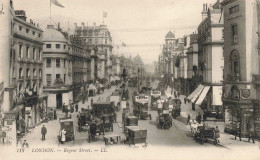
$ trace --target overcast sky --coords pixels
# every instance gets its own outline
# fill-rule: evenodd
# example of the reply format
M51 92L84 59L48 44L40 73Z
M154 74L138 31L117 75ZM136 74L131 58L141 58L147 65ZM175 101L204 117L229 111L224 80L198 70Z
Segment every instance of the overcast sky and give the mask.
M107 13L107 18L104 20L112 34L114 46L121 45L123 41L128 46L118 50L128 56L130 54L134 56L139 53L145 63L150 63L157 60L161 50L160 44L163 44L166 33L170 30L175 31L176 37L179 38L196 31L196 29L202 18L201 14L203 3L213 4L218 0L57 0L66 8L62 8L52 5L52 15L54 23L61 22L63 29L67 29L69 23L71 29L75 29L72 27L76 21L80 26L82 21L87 25L93 25L94 21L98 25L102 23L103 19L103 11ZM45 29L47 24L49 23L48 17L50 16L50 0L14 0L14 6L15 10L25 10L28 18L34 20L40 24L42 29ZM119 51L114 50L116 55Z

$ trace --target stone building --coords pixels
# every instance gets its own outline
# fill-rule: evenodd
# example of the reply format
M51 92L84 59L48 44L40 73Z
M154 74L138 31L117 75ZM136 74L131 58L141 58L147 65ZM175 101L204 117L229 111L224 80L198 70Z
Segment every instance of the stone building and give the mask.
M259 136L260 131L259 126L259 100L259 92L257 92L253 84L257 84L257 75L259 75L259 63L258 52L259 46L258 42L259 24L257 19L259 14L257 1L251 1L239 0L235 1L225 0L222 3L224 19L224 34L225 38L224 49L224 83L222 100L225 111L225 131L229 133L234 133L237 127L240 126L242 137L247 137L250 131L257 132L255 133Z
M42 122L47 117L47 95L43 95L43 88L42 79L43 67L42 48L43 44L42 39L42 29L30 19L28 22L25 11L19 10L14 11L12 0L6 0L1 2L3 9L3 14L0 15L1 26L0 39L0 48L1 56L0 60L1 70L0 74L1 90L1 115L3 122L2 131L4 131L6 135L4 138L5 144L9 144L16 145L19 139L29 132L29 129Z
M111 62L112 56L111 58L113 46L112 43L112 39L111 34L105 24L102 24L98 26L97 27L95 23L93 26L87 26L83 23L82 22L82 26L77 26L77 24L76 23L75 34L76 36L81 38L82 40L86 42L86 46L92 48L97 48L98 52L97 56L99 57L97 64L98 73L97 74L98 78L103 79L107 79L108 81L112 74L111 75L112 69L112 60Z
M223 74L224 62L223 53L224 37L223 31L224 27L223 14L222 15L219 0L214 5L210 5L209 9L206 4L203 5L202 17L202 21L198 27L198 47L199 75L203 76L203 81L201 85L188 97L193 104L193 108L196 105L201 107L204 111L207 116L211 116L222 119L224 114L221 97L222 95L222 86Z

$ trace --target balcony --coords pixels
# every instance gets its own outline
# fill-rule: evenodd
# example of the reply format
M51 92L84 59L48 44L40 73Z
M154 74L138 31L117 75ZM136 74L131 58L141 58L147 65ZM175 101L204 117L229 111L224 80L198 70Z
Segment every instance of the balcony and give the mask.
M230 82L236 82L240 81L240 77L239 74L228 74L226 80Z
M252 82L254 86L260 86L260 75L258 74L259 75L254 74L256 75L252 75Z

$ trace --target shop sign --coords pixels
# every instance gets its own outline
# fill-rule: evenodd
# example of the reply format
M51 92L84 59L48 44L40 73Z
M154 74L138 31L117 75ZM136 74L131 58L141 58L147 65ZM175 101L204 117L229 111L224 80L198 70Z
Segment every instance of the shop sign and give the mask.
M4 119L7 120L15 120L16 116L17 115L11 114L5 114Z

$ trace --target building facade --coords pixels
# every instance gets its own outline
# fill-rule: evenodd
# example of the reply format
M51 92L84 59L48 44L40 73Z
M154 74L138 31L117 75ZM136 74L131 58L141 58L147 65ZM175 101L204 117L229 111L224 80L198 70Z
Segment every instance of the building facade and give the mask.
M255 132L259 137L259 100L259 92L257 92L252 82L253 75L259 75L259 71L258 44L258 34L257 36L259 25L257 19L257 14L257 1L252 2L252 1L237 0L237 1L224 0L222 3L224 18L224 34L225 38L224 49L224 80L223 95L222 99L225 110L225 131L229 133L234 133L239 125L242 137L247 137L250 132ZM255 83L258 79L253 79Z
M97 62L98 75L97 76L101 79L105 79L109 80L111 76L112 70L112 60L111 56L113 50L112 39L111 35L106 25L104 24L97 26L94 23L94 26L87 26L86 27L84 23L81 24L83 25L78 27L76 23L75 34L76 36L81 38L82 40L86 42L86 46L92 48L97 48L99 58L100 58Z
M209 9L205 3L203 6L202 17L202 21L198 27L198 59L199 75L201 75L203 79L203 83L194 91L195 93L190 96L191 102L193 103L193 107L199 106L203 109L206 116L212 116L217 118L222 119L224 115L224 111L222 105L222 99L221 101L222 91L223 71L224 65L223 50L224 40L223 31L224 27L223 20L223 13L222 15L219 0L214 5L210 5Z
M25 11L21 10L14 11L12 0L1 2L5 9L3 15L0 15L1 24L5 27L1 27L0 40L1 38L1 68L2 66L1 75L1 109L3 121L2 130L5 134L4 140L5 144L17 145L19 139L28 133L29 129L37 125L45 119L47 115L47 95L43 94L42 74L43 70L42 48L43 44L42 39L42 35L43 31L31 19L28 23Z

